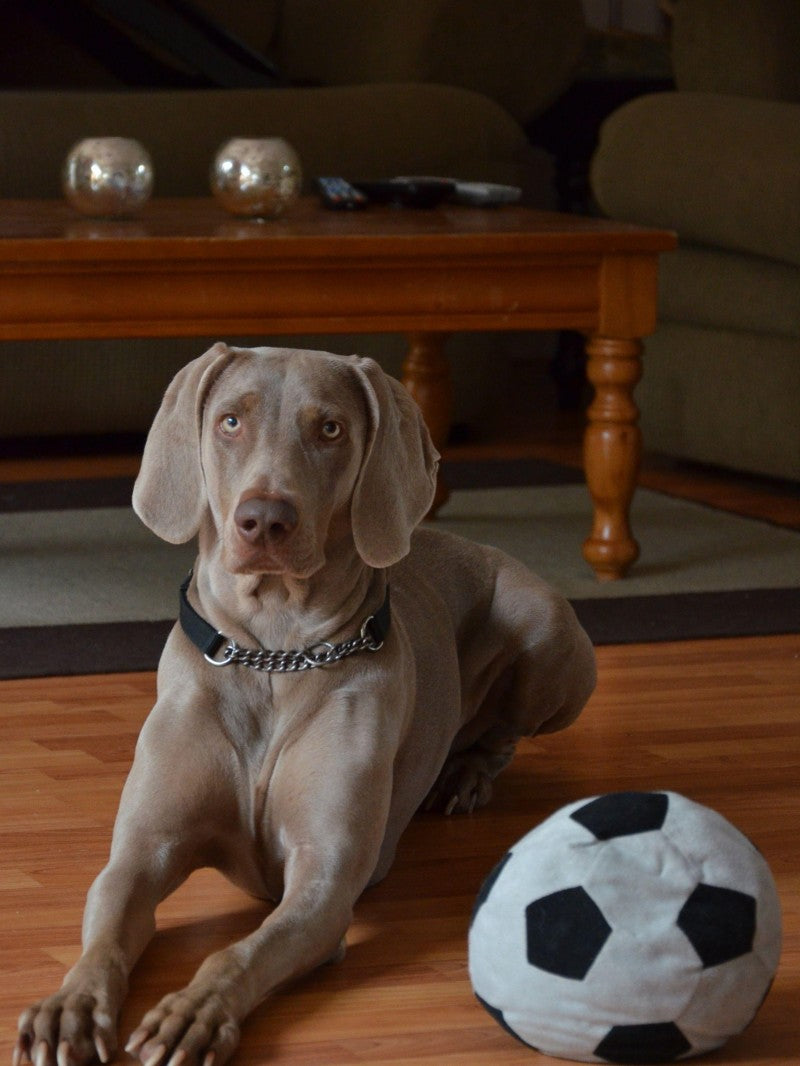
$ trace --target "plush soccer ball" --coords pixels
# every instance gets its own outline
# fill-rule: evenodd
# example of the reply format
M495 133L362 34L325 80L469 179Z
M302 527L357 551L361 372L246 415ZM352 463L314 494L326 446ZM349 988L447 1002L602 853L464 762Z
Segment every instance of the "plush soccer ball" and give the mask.
M585 1061L626 1063L671 1062L716 1048L750 1023L769 989L780 955L781 926L779 900L769 867L757 849L721 815L673 792L623 792L581 801L561 809L518 842L488 876L476 900L469 936L469 972L477 998L498 1022L521 1041L546 1054Z

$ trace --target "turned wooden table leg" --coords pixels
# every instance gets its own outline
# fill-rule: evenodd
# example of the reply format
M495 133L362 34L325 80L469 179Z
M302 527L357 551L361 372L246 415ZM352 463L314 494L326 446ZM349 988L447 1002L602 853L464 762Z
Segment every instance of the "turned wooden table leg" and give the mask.
M621 578L639 555L639 547L632 535L629 520L629 508L635 491L641 456L641 432L638 425L638 411L633 396L633 390L642 373L641 357L643 348L642 341L592 337L587 344L587 374L596 392L588 411L588 422L584 442L584 463L587 485L594 504L593 529L583 548L584 557L594 570L599 581Z
M450 366L444 350L449 334L434 332L417 332L409 335L409 349L402 368L403 383L420 408L435 447L441 453L447 440L452 420L452 386ZM433 505L430 514L431 518L448 498L449 492L440 473Z

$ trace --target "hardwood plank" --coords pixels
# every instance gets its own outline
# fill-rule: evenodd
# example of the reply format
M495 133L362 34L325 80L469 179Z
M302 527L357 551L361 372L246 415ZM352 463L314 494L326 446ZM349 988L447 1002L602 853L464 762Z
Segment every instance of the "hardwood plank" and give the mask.
M491 806L469 817L420 816L404 836L394 871L359 902L345 961L324 968L260 1007L245 1028L238 1063L433 1065L557 1062L534 1055L506 1035L473 1000L466 968L466 934L472 902L483 879L508 846L560 805L583 796L624 788L671 788L718 809L753 838L772 865L784 906L784 952L775 985L752 1027L713 1058L719 1064L757 1063L761 1066L795 1066L798 1049L796 1006L800 992L800 870L795 839L800 816L800 636L600 648L598 690L580 721L563 733L525 741L498 784ZM56 987L78 951L83 897L108 848L116 801L140 726L154 696L153 674L0 682L0 1003L0 1045L9 1050L19 1009ZM163 994L186 980L207 953L248 932L266 911L211 871L200 871L159 910L159 932L136 971L122 1021L123 1034Z

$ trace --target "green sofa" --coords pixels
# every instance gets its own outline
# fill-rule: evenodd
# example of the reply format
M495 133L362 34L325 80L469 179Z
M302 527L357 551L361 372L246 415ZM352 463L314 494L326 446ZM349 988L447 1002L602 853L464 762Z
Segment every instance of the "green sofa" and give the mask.
M551 159L528 143L520 122L541 111L563 89L580 54L584 29L579 0L504 0L490 7L467 1L419 0L401 6L375 0L276 0L261 2L203 0L203 5L249 45L273 60L289 87L234 89L122 89L97 72L90 86L87 68L58 51L64 86L46 66L39 72L48 87L0 91L0 197L59 197L61 164L71 145L82 136L114 134L139 138L155 160L155 196L208 195L208 167L218 146L230 136L282 135L297 148L309 192L314 176L325 173L368 179L406 173L447 175L519 184L528 203L550 207L554 198ZM140 433L148 427L165 386L176 369L216 338L169 340L7 342L1 345L0 437ZM478 405L502 405L503 365L523 343L514 336L452 338L452 354L457 361L456 418L483 417ZM292 337L291 343L373 355L396 373L405 351L405 337ZM227 338L231 342L281 343L289 338Z
M794 0L681 0L675 6L672 54L677 91L642 97L620 109L605 123L592 167L593 191L604 212L618 219L677 230L680 250L661 261L659 330L646 342L645 372L637 394L646 446L676 457L782 478L800 479L800 5Z

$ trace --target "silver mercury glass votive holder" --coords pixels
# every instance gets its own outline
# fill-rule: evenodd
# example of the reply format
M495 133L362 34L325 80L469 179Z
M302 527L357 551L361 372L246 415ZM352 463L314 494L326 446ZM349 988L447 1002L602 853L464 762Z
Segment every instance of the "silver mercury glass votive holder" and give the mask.
M212 165L210 179L212 193L224 209L234 215L255 218L270 218L279 216L299 196L302 179L301 165L298 155L289 143L282 138L249 138L237 137L226 142L219 150Z
M148 200L152 192L154 176L152 161L144 147L137 140L121 137L93 137L82 140L73 146L65 161L62 174L62 186L65 197L71 205L83 214L94 217L121 217L134 215Z

